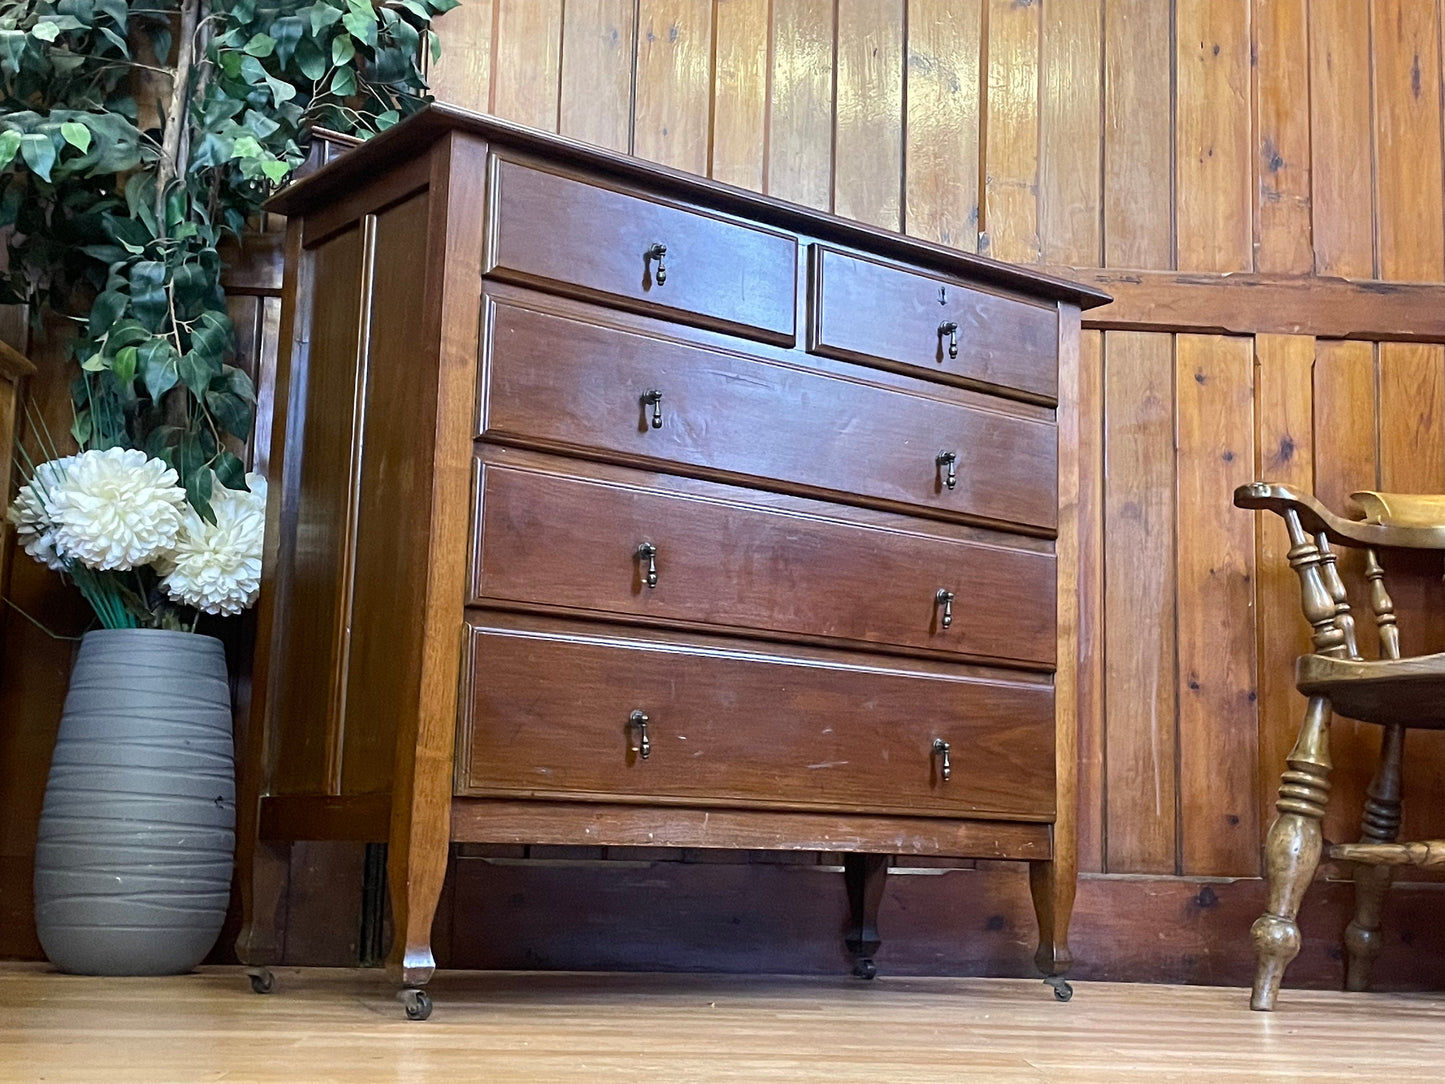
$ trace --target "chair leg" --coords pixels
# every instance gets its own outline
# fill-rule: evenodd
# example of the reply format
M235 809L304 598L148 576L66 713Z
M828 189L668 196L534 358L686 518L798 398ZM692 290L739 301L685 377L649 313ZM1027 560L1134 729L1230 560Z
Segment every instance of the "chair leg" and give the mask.
M1393 875L1394 867L1387 864L1371 865L1359 864L1354 873L1356 912L1345 933L1346 955L1346 990L1361 991L1368 989L1375 959L1381 951L1381 912ZM1362 820L1361 843L1390 843L1398 838L1402 811L1401 767L1405 727L1386 726L1382 735L1381 750L1375 773L1369 786Z
M1265 857L1268 886L1266 911L1253 925L1251 932L1258 962L1251 1000L1251 1009L1272 1011L1285 969L1300 951L1301 939L1296 919L1302 898L1318 865L1322 847L1321 823L1326 809L1330 787L1329 725L1331 716L1330 701L1323 696L1310 697L1298 739L1287 759L1288 769L1283 773L1276 807L1279 813L1267 836Z

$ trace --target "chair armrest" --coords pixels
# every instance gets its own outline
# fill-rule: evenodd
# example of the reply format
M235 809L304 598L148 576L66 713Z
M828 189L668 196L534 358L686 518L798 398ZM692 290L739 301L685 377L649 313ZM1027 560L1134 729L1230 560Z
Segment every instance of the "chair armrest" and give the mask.
M1445 550L1445 527L1407 527L1367 523L1339 518L1310 495L1297 493L1288 487L1264 482L1254 482L1236 488L1233 503L1240 508L1255 510L1268 510L1282 516L1288 511L1296 512L1304 529L1311 534L1325 534L1329 541L1338 545L1360 548L1391 548Z

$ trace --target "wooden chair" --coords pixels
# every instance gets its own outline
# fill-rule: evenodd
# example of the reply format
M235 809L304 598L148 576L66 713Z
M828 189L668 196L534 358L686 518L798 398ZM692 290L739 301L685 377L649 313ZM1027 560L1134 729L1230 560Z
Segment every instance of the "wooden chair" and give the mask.
M1354 495L1366 511L1365 522L1338 518L1312 498L1278 485L1255 483L1237 488L1233 502L1240 508L1272 511L1284 518L1291 545L1287 559L1300 578L1303 610L1312 627L1314 652L1298 658L1295 684L1308 699L1303 724L1282 776L1275 820L1266 839L1267 910L1251 927L1258 962L1250 1007L1272 1011L1285 968L1301 949L1296 914L1322 854L1321 824L1330 791L1329 723L1332 713L1383 726L1381 750L1362 815L1361 843L1331 846L1330 858L1355 862L1356 913L1346 932L1346 989L1366 990L1380 945L1380 912L1396 864L1445 865L1445 842L1396 844L1401 818L1401 759L1406 728L1445 728L1445 653L1401 659L1395 614L1376 552L1381 549L1445 550L1445 497L1362 493ZM1380 659L1364 660L1357 649L1354 622L1331 544L1364 549L1370 601L1379 632Z

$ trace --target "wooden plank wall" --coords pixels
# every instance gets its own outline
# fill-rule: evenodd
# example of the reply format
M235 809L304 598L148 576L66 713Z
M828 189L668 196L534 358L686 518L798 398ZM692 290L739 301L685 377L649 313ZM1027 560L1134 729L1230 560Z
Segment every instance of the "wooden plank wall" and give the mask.
M1356 488L1445 489L1445 346L1314 337L1311 314L1277 312L1300 296L1269 293L1288 276L1444 283L1440 0L469 0L441 23L445 49L434 79L438 97L893 229L1010 261L1076 269L1125 292L1146 317L1085 336L1086 529L1082 869L1103 873L1257 877L1276 784L1303 703L1292 688L1291 661L1307 642L1281 527L1231 509L1232 487L1261 475L1314 489L1338 508ZM1408 829L1442 832L1445 745L1433 735L1411 735ZM1328 835L1350 836L1376 735L1350 722L1336 722L1336 810ZM1187 283L1196 298L1231 281L1261 285L1230 334L1208 334L1151 288ZM1438 561L1396 586L1409 647L1443 646ZM1388 325L1379 339L1411 338L1412 327ZM1161 272L1132 281L1118 269ZM1273 334L1282 319L1301 333Z

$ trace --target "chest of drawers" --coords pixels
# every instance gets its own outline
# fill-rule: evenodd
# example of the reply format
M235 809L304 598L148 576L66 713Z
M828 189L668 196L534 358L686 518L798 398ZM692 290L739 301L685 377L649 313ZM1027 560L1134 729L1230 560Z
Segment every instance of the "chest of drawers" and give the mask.
M453 842L788 849L841 853L854 919L848 943L860 974L872 975L876 908L889 855L924 855L1028 861L1045 975L1063 976L1073 892L1074 406L1079 311L1106 299L1082 288L454 110L434 107L282 192L272 206L288 216L287 277L271 456L272 503L251 722L241 776L242 960L258 970L274 959L276 894L290 841L306 838L385 842L395 938L388 963L413 1017L429 1012L430 930Z

